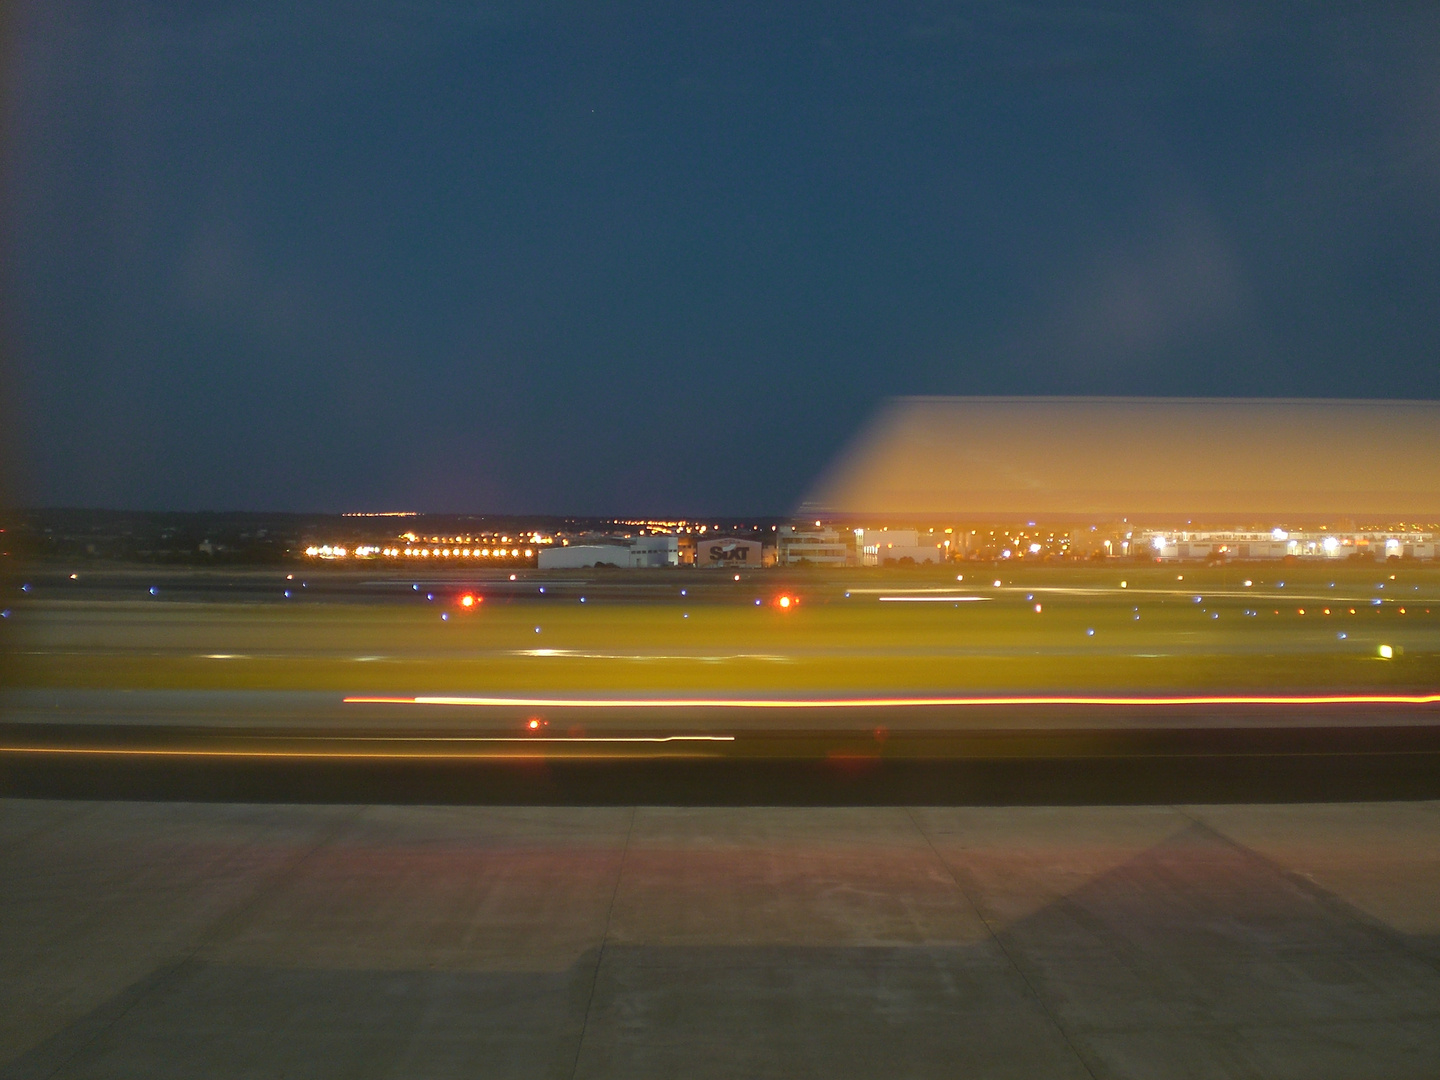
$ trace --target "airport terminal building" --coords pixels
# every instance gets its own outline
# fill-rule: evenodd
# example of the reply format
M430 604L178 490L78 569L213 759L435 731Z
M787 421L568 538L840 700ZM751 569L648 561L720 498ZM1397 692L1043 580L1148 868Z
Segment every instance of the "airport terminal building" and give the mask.
M1428 532L1376 531L1357 532L1319 531L1292 531L1276 528L1270 531L1212 531L1144 532L1137 550L1153 552L1154 557L1163 560L1207 559L1266 560L1293 558L1311 560L1353 559L1374 561L1389 558L1434 559L1437 553L1436 534Z

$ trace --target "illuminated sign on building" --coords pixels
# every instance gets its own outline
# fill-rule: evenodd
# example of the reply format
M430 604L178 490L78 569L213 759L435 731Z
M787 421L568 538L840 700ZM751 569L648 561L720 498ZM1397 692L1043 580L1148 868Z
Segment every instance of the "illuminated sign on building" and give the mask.
M713 540L700 540L696 546L696 566L762 566L762 548L759 542L749 540L728 538L720 538Z

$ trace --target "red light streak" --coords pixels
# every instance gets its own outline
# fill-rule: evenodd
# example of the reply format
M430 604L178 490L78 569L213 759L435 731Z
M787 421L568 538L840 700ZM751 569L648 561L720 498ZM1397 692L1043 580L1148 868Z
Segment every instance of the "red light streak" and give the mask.
M1081 706L1164 707L1250 705L1440 705L1440 693L1410 695L1396 694L1133 696L866 697L793 699L787 698L552 698L457 696L373 697L350 696L343 699L344 703L481 707L631 709L664 708L713 708L752 709L981 707L1010 706Z

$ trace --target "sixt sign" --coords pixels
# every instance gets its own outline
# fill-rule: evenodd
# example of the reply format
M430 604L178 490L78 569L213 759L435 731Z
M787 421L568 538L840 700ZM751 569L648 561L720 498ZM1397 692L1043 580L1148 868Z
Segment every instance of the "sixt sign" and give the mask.
M762 565L761 546L758 542L740 539L717 539L710 541L703 541L697 545L697 565L704 566Z

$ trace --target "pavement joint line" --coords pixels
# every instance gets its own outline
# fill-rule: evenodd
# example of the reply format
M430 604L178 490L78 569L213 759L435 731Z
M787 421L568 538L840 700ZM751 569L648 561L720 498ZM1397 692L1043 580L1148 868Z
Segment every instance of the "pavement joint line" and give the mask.
M1091 1080L1098 1080L1096 1074L1074 1043L1069 1033L1035 986L975 899L961 883L952 866L940 853L933 840L915 816L914 808L907 806L904 810L910 821L958 892L963 898L1024 984L1033 999L1059 1034L1077 1061Z
M631 842L638 808L632 806L615 881L607 908L605 923L586 998L586 1005L571 1071L571 1080L577 1076L589 1023L599 974L608 942L609 932Z
M1298 871L1289 870L1281 864L1235 839L1198 816L1192 810L1180 805L1173 805L1172 809L1191 822L1195 827L1262 866L1272 873L1301 891L1322 907L1361 928L1370 936L1391 950L1397 950L1440 972L1440 959L1414 947L1404 933L1355 907Z

